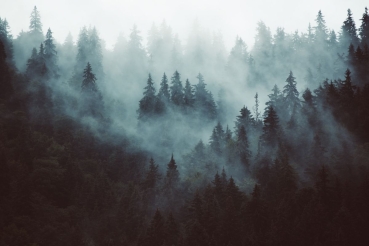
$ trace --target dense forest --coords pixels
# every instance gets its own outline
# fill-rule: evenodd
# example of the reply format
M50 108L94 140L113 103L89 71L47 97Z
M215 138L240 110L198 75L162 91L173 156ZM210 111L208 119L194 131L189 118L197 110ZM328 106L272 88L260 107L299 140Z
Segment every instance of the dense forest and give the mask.
M55 41L51 28L44 29L39 10L35 6L30 15L29 30L12 37L6 17L0 19L0 245L88 245L187 246L291 245L369 245L369 15L366 7L357 27L349 8L338 33L326 27L324 14L319 10L315 19L303 32L286 33L282 27L273 32L262 22L257 23L255 43L250 47L238 36L231 50L227 51L220 33L211 34L196 21L185 45L164 20L160 25L152 24L145 46L138 27L134 26L128 37L121 34L112 50L106 49L96 27L82 27L75 42L70 34L62 44Z

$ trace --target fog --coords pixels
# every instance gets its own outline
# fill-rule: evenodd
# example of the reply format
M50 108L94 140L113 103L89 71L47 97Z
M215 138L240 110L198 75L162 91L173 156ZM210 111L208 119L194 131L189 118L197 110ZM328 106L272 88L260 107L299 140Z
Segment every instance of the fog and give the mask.
M345 16L347 9L351 8L356 23L358 23L367 2L363 0L348 1L344 0L324 0L301 1L285 0L276 2L272 0L248 1L229 0L225 6L223 1L190 0L138 0L134 1L126 0L92 0L88 1L82 0L75 1L71 0L57 0L53 1L37 0L30 1L26 0L1 0L0 16L6 17L11 27L12 34L15 38L21 30L28 31L30 10L36 5L41 13L45 31L50 27L54 32L54 36L58 42L62 43L70 31L76 39L82 26L96 26L108 49L112 49L121 31L127 36L135 23L141 32L146 43L147 33L153 22L160 24L163 20L167 21L185 44L192 24L196 18L210 33L219 31L223 34L227 50L231 48L237 35L243 38L249 47L253 46L256 33L256 24L262 20L273 32L279 27L284 27L287 33L295 31L306 32L309 23L313 24L318 10L322 10L329 28L339 31L343 21L342 16Z

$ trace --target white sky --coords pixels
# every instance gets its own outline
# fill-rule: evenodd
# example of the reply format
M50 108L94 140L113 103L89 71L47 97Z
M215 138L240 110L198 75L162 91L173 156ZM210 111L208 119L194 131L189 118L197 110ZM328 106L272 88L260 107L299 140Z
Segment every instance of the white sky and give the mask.
M360 26L360 19L364 11L365 6L369 4L367 0L311 0L307 1L287 0L229 0L225 1L213 0L0 0L0 17L7 18L11 28L12 34L16 37L21 30L28 31L30 14L35 4L40 12L44 34L49 26L58 42L63 42L70 30L75 40L81 27L91 25L97 27L101 38L105 40L108 48L112 47L121 31L128 37L133 24L137 24L142 36L146 39L148 30L154 21L158 25L165 19L175 32L179 34L180 38L184 44L193 21L197 18L202 26L211 31L222 31L228 50L232 45L237 34L245 40L249 47L253 45L257 21L263 20L274 34L277 27L284 27L288 33L297 30L305 32L310 21L313 27L317 12L321 9L328 27L333 29L337 32L345 19L348 7L352 10L357 27Z

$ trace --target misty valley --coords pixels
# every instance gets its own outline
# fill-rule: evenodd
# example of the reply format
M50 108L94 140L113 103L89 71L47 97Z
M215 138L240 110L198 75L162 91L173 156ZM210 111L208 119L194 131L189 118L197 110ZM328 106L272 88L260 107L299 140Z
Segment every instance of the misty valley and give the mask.
M113 49L107 49L95 26L81 26L78 37L67 36L61 44L54 39L52 28L42 21L42 12L35 7L30 13L28 30L12 36L6 16L0 17L0 245L42 246L47 245L215 246L280 245L369 245L369 15L366 7L359 23L355 23L350 8L342 19L342 28L336 32L327 26L322 11L318 10L316 18L301 32L286 33L283 27L272 30L261 20L257 25L254 45L248 46L241 37L236 37L232 49L227 51L221 32L210 32L197 21L193 22L187 39L180 38L168 23L153 24L147 35L141 33L138 26L133 26L128 35L120 34Z

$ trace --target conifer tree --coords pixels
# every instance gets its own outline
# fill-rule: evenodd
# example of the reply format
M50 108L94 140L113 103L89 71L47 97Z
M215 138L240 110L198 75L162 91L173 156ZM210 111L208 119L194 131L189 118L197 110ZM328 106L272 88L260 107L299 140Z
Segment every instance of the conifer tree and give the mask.
M348 9L347 12L347 18L343 23L342 27L341 28L340 41L340 45L342 48L346 48L351 44L353 44L355 48L358 45L359 41L358 37L357 36L357 31L355 23L353 19L352 14L350 9Z
M31 34L32 33L37 33L42 35L42 25L40 16L39 11L38 11L36 6L34 6L34 8L31 14L30 21L30 26L29 26Z
M150 225L147 231L146 245L158 246L162 246L164 242L165 238L165 222L163 217L158 209L157 209L152 220L151 221Z
M13 62L13 38L10 32L10 28L7 20L5 19L0 18L0 40L3 44L6 55L6 59L9 64L12 64Z
M0 39L0 100L9 98L13 93L13 87L11 81L11 75L9 67L6 61L6 55L5 48L2 41Z
M174 105L178 106L182 106L183 104L183 88L182 83L180 79L180 74L176 70L171 79L171 83L172 85L170 89L171 89L171 100Z
M324 17L321 11L320 9L316 18L316 26L314 27L315 29L315 39L318 44L318 45L322 45L326 41L328 37L326 23L324 19Z
M286 84L287 83L284 87L283 93L284 95L284 103L286 108L284 109L289 113L287 114L292 115L293 109L296 107L300 107L299 93L296 88L296 84L295 77L293 77L293 74L291 70L289 76L286 80Z
M144 187L149 189L153 189L155 188L157 183L160 178L160 175L158 171L158 165L154 163L156 162L154 160L151 156L149 163L149 169L146 174L146 177L144 181Z
M212 94L212 93L207 91L205 82L203 77L201 73L197 76L198 80L198 84L195 87L195 95L194 93L195 99L195 103L194 101L195 109L203 116L204 116L209 119L215 119L217 114L216 107Z
M158 98L160 98L163 102L168 103L169 103L170 97L170 92L169 88L168 81L166 74L164 73L160 84L160 88L158 94Z
M57 57L56 46L55 46L51 30L49 28L46 35L46 39L44 42L44 49L45 63L49 73L54 77L57 77L58 75L57 70L57 66L56 61L57 63Z
M274 106L269 106L267 109L265 118L264 119L263 133L261 137L264 146L267 147L275 147L277 143L278 138L279 124L279 120L277 115L273 107Z
M238 132L242 125L247 131L248 131L252 129L254 127L255 123L255 121L252 115L250 110L247 107L243 106L240 111L240 115L238 115L235 124L235 131Z
M369 45L369 18L368 11L367 7L365 7L365 11L361 19L362 22L360 27L359 30L359 34L361 39L361 43L364 47L365 44Z
M249 149L249 143L247 135L247 131L246 131L244 126L242 124L238 131L237 138L237 150L241 163L248 171L250 166L251 152Z
M87 65L83 73L83 79L84 77L81 87L83 92L97 92L96 77L94 73L92 72L92 68L89 62Z
M177 184L179 181L179 173L177 169L177 166L172 154L171 160L170 161L167 166L166 180L166 184L167 188L175 188Z
M157 100L157 98L155 94L156 92L153 81L152 80L151 75L150 73L147 81L147 85L144 89L143 93L144 97L140 100L139 105L138 113L139 115L139 119L143 119L143 118L152 116L155 112Z
M183 102L185 107L188 108L189 108L193 107L194 103L194 99L193 90L191 85L188 79L187 79L185 83L184 92L184 98Z

